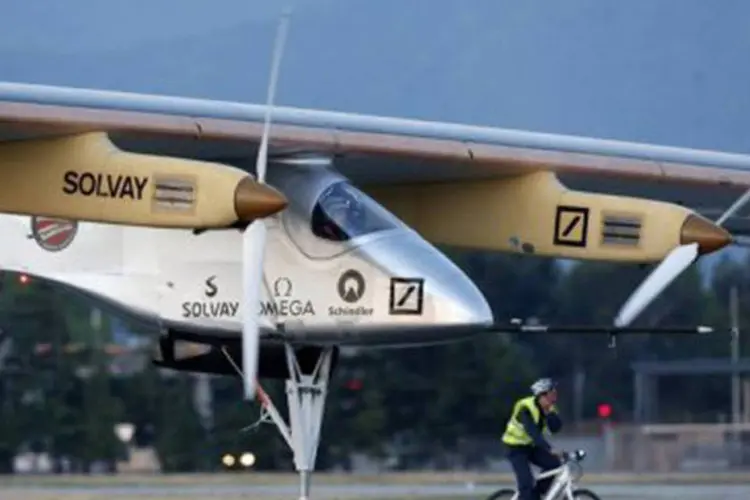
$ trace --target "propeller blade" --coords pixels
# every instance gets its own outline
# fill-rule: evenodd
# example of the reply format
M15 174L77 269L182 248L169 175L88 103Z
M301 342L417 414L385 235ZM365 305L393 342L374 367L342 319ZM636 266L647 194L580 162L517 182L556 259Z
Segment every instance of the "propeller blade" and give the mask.
M256 173L258 182L264 183L267 165L267 158L268 140L270 132L271 117L275 96L279 71L288 30L289 18L292 12L288 9L282 16L275 41L272 59L271 73L267 93L267 101L266 106L263 132L256 163Z
M750 188L744 193L714 222L713 231L710 224L706 224L702 217L691 216L686 219L681 238L685 238L685 230L690 235L687 240L696 242L680 246L671 251L667 256L630 297L620 311L615 320L615 327L627 326L665 288L681 273L695 261L700 253L706 253L722 247L732 241L735 245L744 246L739 241L720 228L725 221L750 201ZM702 233L702 237L696 236Z
M255 396L259 351L261 286L263 286L263 265L267 234L267 230L264 220L256 219L243 231L242 252L242 270L243 280L242 315L243 319L242 332L243 385L245 398L252 400ZM265 183L268 142L273 104L282 54L288 29L290 11L286 11L282 16L275 41L263 133L256 163L257 180L261 184Z
M747 203L750 199L750 189L739 198L717 219L715 223L720 226L730 217Z
M671 282L697 259L699 247L698 242L677 247L669 253L666 257L638 287L621 309L615 320L615 326L619 328L629 325L637 315L650 304L652 300L668 286Z
M264 256L266 243L267 229L263 220L256 220L251 223L243 233L242 249L243 253L243 287L242 316L243 320L242 333L243 386L246 399L253 399L255 395L259 352L260 306Z

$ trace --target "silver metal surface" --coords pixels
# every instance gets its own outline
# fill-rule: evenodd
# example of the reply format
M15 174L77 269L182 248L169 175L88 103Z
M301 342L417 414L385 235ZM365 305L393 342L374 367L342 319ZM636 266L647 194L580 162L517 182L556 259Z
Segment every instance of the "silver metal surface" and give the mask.
M436 138L540 149L617 156L661 162L669 162L716 166L738 169L750 169L750 155L701 150L565 135L408 119L365 115L350 113L275 106L274 111L274 122L284 124ZM0 82L0 101L147 112L183 116L202 117L261 122L265 113L265 105L192 98L154 95L9 82Z

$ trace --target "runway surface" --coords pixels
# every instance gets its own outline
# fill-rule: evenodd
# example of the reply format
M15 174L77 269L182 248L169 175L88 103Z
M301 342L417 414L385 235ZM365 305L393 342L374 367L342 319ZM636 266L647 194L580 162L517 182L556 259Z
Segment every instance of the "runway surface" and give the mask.
M88 500L114 498L119 500L138 499L165 500L175 498L220 498L227 500L254 498L269 500L298 498L297 488L291 485L162 485L132 486L128 485L106 486L7 486L0 488L0 500ZM485 499L495 488L486 485L476 486L469 484L439 485L394 485L349 484L345 485L313 485L312 498L323 500L366 498L373 499L406 499L433 498L454 499ZM696 500L700 499L723 500L746 500L750 498L750 485L703 484L695 485L606 484L587 486L584 481L581 486L588 487L604 500L660 500L665 499Z

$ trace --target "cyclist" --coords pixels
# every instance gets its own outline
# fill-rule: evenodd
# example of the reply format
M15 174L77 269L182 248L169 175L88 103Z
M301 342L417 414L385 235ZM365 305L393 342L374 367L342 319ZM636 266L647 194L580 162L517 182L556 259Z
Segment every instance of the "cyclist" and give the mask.
M559 467L561 463L562 453L552 448L543 435L546 432L556 433L561 430L562 424L555 405L557 398L556 383L547 377L536 381L531 387L532 395L518 400L515 404L502 439L507 449L507 457L511 464L516 477L519 500L539 500L551 485L552 478L543 478L535 486L530 464L540 467L543 472Z

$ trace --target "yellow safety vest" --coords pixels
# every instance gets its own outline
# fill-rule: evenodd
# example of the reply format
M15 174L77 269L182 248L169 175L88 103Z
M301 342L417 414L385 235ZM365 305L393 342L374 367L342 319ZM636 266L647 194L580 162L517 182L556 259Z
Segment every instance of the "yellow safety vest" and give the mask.
M530 412L534 423L538 424L542 416L540 411L535 402L535 398L532 396L518 400L514 406L512 414L507 424L502 440L505 444L513 446L529 445L533 443L533 439L529 436L519 418L520 411L527 408ZM541 429L542 433L546 431L546 421Z

